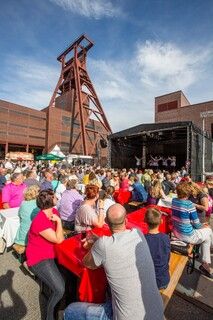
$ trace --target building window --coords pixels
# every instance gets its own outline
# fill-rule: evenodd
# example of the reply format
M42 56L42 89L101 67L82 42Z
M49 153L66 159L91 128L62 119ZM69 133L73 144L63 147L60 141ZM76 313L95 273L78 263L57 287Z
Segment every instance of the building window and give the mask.
M26 113L14 110L10 110L10 113L14 113L14 114L27 116L29 115Z
M79 128L81 126L77 123L73 123L73 128Z
M26 128L29 127L27 125L23 125L16 123L11 123L10 121L9 125L14 126Z
M211 123L211 137L213 140L213 123Z
M29 135L30 138L37 139L44 140L46 139L40 136Z
M42 120L46 120L46 117L39 116L31 115L29 116L32 118Z
M176 101L178 100L162 104L159 104L157 107L158 112L162 112L171 110L179 108L178 107L178 101Z
M18 133L13 133L9 132L8 134L11 136L11 135L14 136L18 136L27 137L27 135Z
M60 147L62 151L67 152L69 151L69 148L70 144L69 143L61 142Z
M71 118L66 116L62 116L62 125L69 126L71 125Z
M87 124L86 127L86 128L90 129L94 129L94 123L91 123L91 122Z
M30 126L29 127L29 128L35 130L45 132L47 130L43 129Z
M70 132L68 132L63 131L62 130L61 135L64 136L70 137Z
M0 107L0 112L3 113L8 113L8 109L3 107Z

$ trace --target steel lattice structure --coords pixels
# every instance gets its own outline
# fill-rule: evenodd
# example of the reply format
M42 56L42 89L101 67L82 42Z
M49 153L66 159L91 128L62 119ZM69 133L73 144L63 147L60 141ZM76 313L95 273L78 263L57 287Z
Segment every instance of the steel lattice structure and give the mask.
M57 59L61 64L61 73L55 89L49 104L50 110L56 106L57 97L61 96L70 91L72 92L72 100L71 104L72 112L72 124L78 119L80 126L80 130L78 136L74 138L71 131L70 144L70 152L72 152L79 138L83 147L82 149L84 155L92 155L101 139L106 140L107 135L112 132L103 109L97 95L94 87L87 71L86 64L87 53L94 44L84 33L79 38L72 43L68 48L59 55ZM98 130L90 125L91 118L99 122L99 130ZM93 145L89 151L88 144L91 134L93 135ZM72 132L72 125L71 129Z

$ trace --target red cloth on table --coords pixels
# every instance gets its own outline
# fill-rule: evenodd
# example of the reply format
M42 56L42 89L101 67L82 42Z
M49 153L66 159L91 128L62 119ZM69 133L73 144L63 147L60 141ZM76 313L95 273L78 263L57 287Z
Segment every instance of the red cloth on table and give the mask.
M84 268L84 270L82 274L80 283L79 288L79 300L85 302L101 303L105 302L106 298L107 281L104 269L103 268L99 268L94 270L89 270L91 269Z
M2 192L0 192L0 209L3 209L2 196Z
M79 277L80 277L79 293L79 297L80 301L88 302L101 303L105 302L105 296L106 292L107 282L106 276L103 268L99 268L95 270L91 270L84 267L82 260L87 252L82 246L81 241L81 235L77 235L71 238L70 238L55 246L56 255L58 262ZM102 235L105 233L102 231Z
M115 191L114 196L115 201L121 204L122 205L123 205L129 202L132 196L132 193L129 191L123 191L120 189L117 191Z
M79 297L80 301L88 302L101 303L105 302L105 296L107 285L107 281L105 273L103 268L99 268L95 270L91 270L84 267L82 261L83 258L87 252L82 246L81 241L81 235L77 235L71 238L70 238L55 246L56 255L58 262L79 277L80 277L79 293ZM148 225L144 222L144 218L147 207L138 210L132 213L127 215L127 229L138 228L144 233L148 233ZM105 225L101 228L95 228L91 231L99 236L106 235L110 237L111 233L108 226ZM162 216L163 222L160 226L160 231L165 232L169 230L168 223L168 216ZM172 211L170 209L156 206L150 206L155 207L168 214Z
M165 233L167 233L171 231L170 221L170 217L171 209L157 206L151 205L152 206L145 207L131 213L127 216L128 221L137 227L139 227L144 234L148 233L148 225L144 222L145 214L146 211L148 207L155 207L168 215L162 215L162 222L160 226L159 227L159 231Z

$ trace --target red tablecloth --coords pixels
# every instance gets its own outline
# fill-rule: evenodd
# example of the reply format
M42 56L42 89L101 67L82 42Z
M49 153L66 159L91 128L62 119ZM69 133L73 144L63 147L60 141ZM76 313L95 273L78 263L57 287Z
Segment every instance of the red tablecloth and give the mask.
M64 241L60 244L56 245L56 256L59 263L75 274L80 278L79 293L79 300L87 302L101 303L105 301L105 296L107 284L106 276L103 268L99 268L95 270L91 270L84 267L82 263L83 258L87 252L82 246L81 241L81 235L77 235L73 237ZM146 208L142 208L132 213L127 216L127 229L138 228L144 233L148 233L148 228L147 223L143 222L145 214ZM169 232L169 214L170 208L157 207L168 214L168 216L163 216L163 222L160 227L160 232ZM93 231L96 234L100 236L106 235L110 237L111 233L107 225L104 225L103 228L94 228Z
M171 209L157 206L151 205L150 206L142 208L138 210L133 212L127 216L128 222L132 223L133 224L137 227L139 227L144 234L148 233L148 227L146 223L144 221L145 213L148 207L155 207L162 211L166 215L162 215L162 222L160 226L159 227L160 232L167 233L168 233L171 231L171 227L170 220Z
M122 205L123 205L129 202L132 196L132 193L129 191L122 191L121 189L117 191L115 191L114 196L114 198L116 202L121 204Z
M3 209L2 197L2 193L0 191L0 209Z

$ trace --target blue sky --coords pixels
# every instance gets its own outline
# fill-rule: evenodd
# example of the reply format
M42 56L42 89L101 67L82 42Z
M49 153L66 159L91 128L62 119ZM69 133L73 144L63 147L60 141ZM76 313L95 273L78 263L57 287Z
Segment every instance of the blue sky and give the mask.
M28 0L10 0L1 2L0 26L0 99L6 100L39 109L48 105L51 96L59 76L60 66L56 58L61 51L82 33L86 33L96 44L88 53L88 69L113 131L117 131L141 123L154 121L154 97L166 93L179 90L183 90L190 102L195 103L213 100L213 0L158 0Z

